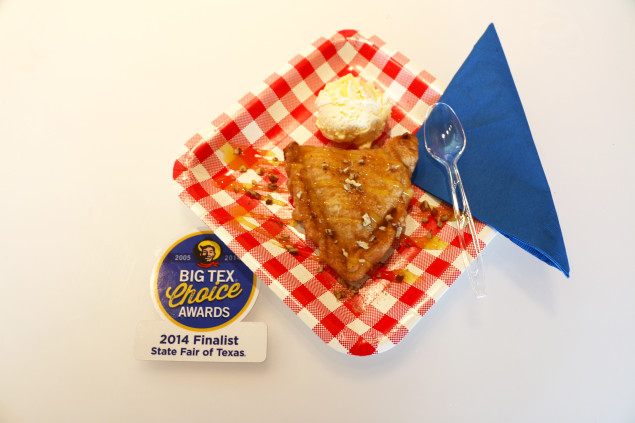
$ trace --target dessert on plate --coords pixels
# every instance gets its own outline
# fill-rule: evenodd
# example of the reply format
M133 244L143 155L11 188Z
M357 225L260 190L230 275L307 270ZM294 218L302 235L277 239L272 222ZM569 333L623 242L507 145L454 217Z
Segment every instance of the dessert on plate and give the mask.
M358 77L348 74L343 77L328 83L318 95L316 102L317 120L316 124L324 136L329 140L340 143L349 143L361 147L367 147L380 136L384 129L385 123L391 112L391 107L385 95L374 87L371 83L363 81Z
M411 176L418 159L418 140L414 135L406 133L388 140L382 148L359 150L348 150L327 147L305 146L292 142L284 150L286 172L288 176L287 184L295 206L293 218L303 222L307 238L318 245L320 258L328 265L345 281L352 282L360 280L380 261L396 238L400 237L404 229L408 205L413 195Z

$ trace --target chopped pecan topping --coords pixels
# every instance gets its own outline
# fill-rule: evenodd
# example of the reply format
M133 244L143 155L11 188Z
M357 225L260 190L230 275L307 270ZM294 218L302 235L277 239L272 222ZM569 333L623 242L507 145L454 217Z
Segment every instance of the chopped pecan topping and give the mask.
M369 244L363 241L356 241L357 245L365 250L368 250L369 248Z
M361 186L362 184L352 179L348 178L345 181L346 183L356 187L357 188Z
M285 246L289 253L294 254L296 254L300 251L297 248L292 245L289 244L285 245Z
M261 197L261 195L257 192L250 189L246 189L247 194L253 198L258 199L258 201Z

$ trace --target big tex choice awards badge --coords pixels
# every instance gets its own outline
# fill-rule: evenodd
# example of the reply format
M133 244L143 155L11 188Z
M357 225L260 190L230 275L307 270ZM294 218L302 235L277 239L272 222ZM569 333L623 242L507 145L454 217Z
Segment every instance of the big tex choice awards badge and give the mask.
M259 362L265 360L267 331L265 324L260 322L241 322L253 304L258 292L257 278L253 272L211 232L199 232L182 238L169 248L159 261L151 279L151 290L156 306L165 320L141 322L138 327L135 348L135 357L144 360L193 361Z

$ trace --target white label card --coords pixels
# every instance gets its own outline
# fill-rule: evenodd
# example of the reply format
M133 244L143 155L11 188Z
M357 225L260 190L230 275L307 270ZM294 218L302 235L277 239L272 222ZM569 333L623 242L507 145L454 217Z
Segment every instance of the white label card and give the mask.
M143 321L138 324L135 343L135 358L142 360L169 361L226 362L261 362L265 360L267 348L267 325L263 322L238 322L221 329L210 331L192 331L181 328L168 321L156 320L158 321Z

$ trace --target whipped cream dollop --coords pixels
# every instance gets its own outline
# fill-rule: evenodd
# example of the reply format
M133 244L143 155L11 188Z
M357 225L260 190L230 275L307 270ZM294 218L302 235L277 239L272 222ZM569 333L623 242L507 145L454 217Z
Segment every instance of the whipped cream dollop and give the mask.
M367 146L380 136L384 128L386 120L390 116L391 106L385 96L370 83L364 81L349 74L339 79L328 83L318 95L315 105L317 110L317 126L325 137L335 142L352 143L361 146Z

